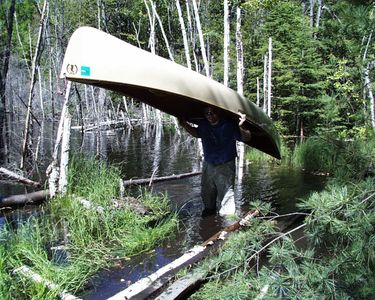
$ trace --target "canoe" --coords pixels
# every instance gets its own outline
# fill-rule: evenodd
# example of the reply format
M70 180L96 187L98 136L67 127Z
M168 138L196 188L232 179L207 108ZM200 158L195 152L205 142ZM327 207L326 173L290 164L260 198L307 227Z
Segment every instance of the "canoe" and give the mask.
M204 117L203 112L205 107L214 106L221 110L226 117L238 119L238 112L246 114L245 126L252 132L252 140L247 144L276 158L280 159L280 143L278 134L272 121L261 109L238 93L218 82L171 61L136 47L106 33L91 27L80 27L71 35L65 54L61 71L60 77L72 81L96 86L117 92L123 95L130 96L171 115L184 118L193 123Z

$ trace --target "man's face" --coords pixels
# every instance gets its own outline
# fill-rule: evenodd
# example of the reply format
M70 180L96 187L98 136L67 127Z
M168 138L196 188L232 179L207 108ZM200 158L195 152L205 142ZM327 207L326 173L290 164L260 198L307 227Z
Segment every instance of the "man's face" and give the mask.
M219 115L217 111L213 108L207 108L205 111L205 116L208 121L211 125L216 125L219 121Z

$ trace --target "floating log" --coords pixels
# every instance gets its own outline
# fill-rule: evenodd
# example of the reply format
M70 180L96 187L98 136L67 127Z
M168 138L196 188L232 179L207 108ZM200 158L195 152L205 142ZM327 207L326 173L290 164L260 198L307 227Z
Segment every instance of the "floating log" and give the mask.
M39 182L36 182L24 177L21 175L15 173L2 167L0 167L0 172L8 177L13 179L17 181L18 182L28 185L36 186L37 187L41 185Z
M150 275L141 279L122 291L121 291L107 300L140 299L146 299L153 293L158 290L168 282L179 270L200 260L210 252L211 245L213 245L218 241L227 239L226 238L227 233L231 232L243 226L252 218L259 214L258 210L250 212L242 219L227 227L223 230L217 233L202 244L202 245L194 247L177 259Z
M16 206L19 206L29 204L35 204L40 203L46 200L49 196L49 194L48 190L40 190L42 191L38 191L26 194L14 195L7 197L4 198L0 200L0 208Z
M157 182L171 180L175 180L193 176L199 175L203 172L199 171L197 172L193 172L180 174L160 177L154 177L143 179L136 179L124 180L123 183L124 186L135 185L149 184L153 182Z
M69 293L64 290L60 292L59 290L59 286L44 278L30 269L28 266L24 265L12 271L15 274L20 274L24 276L29 279L33 280L35 282L40 283L44 285L50 290L59 291L58 293L61 299L64 300L80 300L80 299Z

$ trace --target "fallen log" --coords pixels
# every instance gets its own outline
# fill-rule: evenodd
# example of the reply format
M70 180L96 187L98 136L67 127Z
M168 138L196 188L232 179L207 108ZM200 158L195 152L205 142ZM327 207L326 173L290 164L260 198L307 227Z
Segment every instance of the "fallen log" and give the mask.
M20 274L29 279L34 281L35 282L40 283L44 285L50 290L58 291L58 295L59 295L60 299L65 300L80 300L80 299L69 293L64 290L63 291L59 291L60 290L58 286L58 285L49 281L45 279L41 276L33 271L28 267L28 266L24 265L12 271L15 274Z
M0 199L0 208L16 206L19 206L29 204L35 204L40 203L44 201L49 197L49 193L48 190L40 190L42 191L38 191L30 193L17 195L14 195Z
M143 278L131 285L124 290L109 298L107 300L140 299L146 299L162 287L180 270L184 267L191 265L202 259L204 257L210 252L211 245L213 245L217 242L226 239L227 233L231 232L243 226L252 218L259 214L258 210L250 212L242 219L227 227L223 230L217 233L202 244L202 245L194 247L178 258L149 276Z
M37 187L42 185L38 182L36 182L24 177L21 175L15 173L2 167L0 167L0 172L8 177L13 179L17 181L18 182L28 185L36 186Z
M135 185L150 184L153 182L157 182L171 180L175 180L193 176L199 175L203 172L199 171L197 172L193 172L180 174L167 176L158 177L154 177L142 179L136 179L124 180L123 183L124 186Z

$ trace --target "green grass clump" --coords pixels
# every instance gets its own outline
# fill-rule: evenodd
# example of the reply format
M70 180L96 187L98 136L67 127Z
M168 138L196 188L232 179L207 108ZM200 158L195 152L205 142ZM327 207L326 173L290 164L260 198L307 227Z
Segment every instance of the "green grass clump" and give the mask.
M327 137L311 137L303 142L295 145L292 158L293 165L301 167L312 172L321 172L333 175L337 178L348 179L363 179L366 174L375 164L375 139L370 137L367 139L346 141Z
M15 230L9 226L3 229L0 247L0 293L1 299L53 299L57 298L58 291L66 290L74 294L82 290L90 279L101 269L112 266L125 258L151 249L161 240L170 237L176 229L178 224L176 216L170 213L168 199L163 196L156 196L147 191L143 191L139 201L150 207L151 214L143 216L133 210L127 206L120 208L115 207L113 199L118 198L119 184L121 176L118 168L99 162L76 157L71 160L69 172L69 186L68 193L64 196L53 199L42 207L38 217L32 217L21 225ZM46 279L58 285L58 289L54 291L47 290L43 284L37 284L19 275L12 275L13 270L25 264ZM83 197L92 203L93 209L84 208L76 198ZM63 246L65 250L60 250L60 259L56 254L55 246ZM100 205L104 211L100 213L94 209Z

